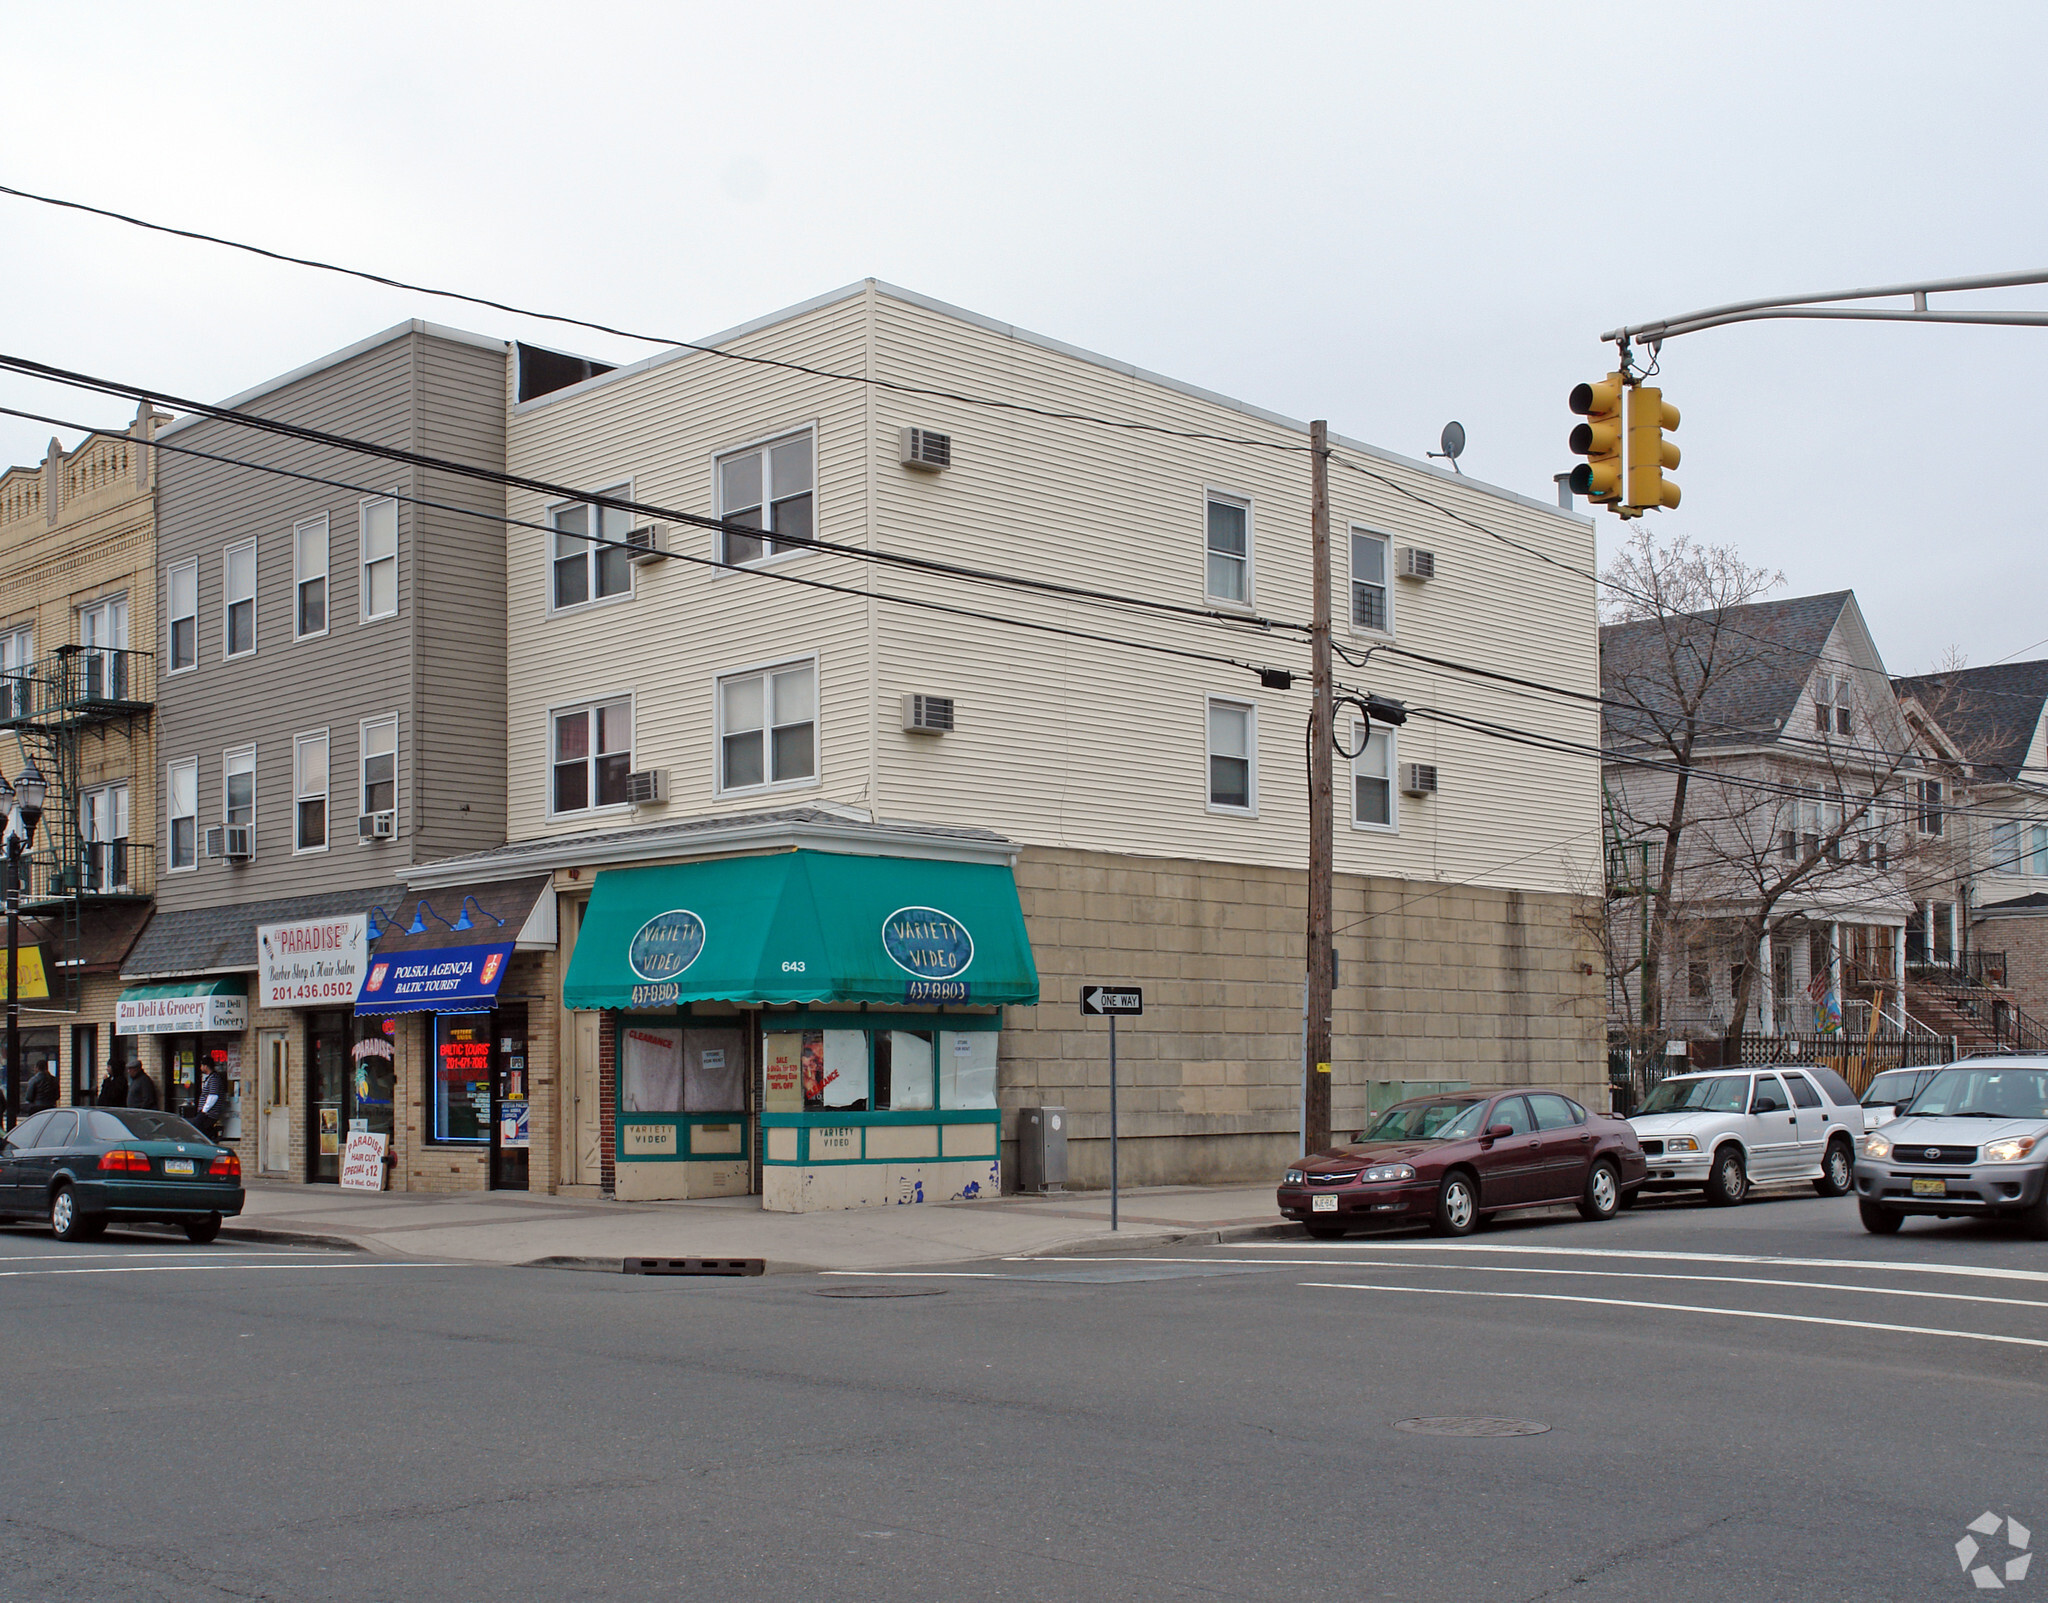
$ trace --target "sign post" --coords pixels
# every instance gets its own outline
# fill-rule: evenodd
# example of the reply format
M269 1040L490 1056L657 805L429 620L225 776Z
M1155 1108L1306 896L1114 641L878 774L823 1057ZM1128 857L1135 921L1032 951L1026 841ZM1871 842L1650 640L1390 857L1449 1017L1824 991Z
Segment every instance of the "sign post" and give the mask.
M1083 986L1080 997L1080 1010L1083 1016L1107 1016L1109 1020L1109 1091L1111 1162L1111 1230L1120 1230L1119 1207L1117 1044L1116 1024L1118 1016L1140 1016L1143 1011L1141 988L1098 985Z

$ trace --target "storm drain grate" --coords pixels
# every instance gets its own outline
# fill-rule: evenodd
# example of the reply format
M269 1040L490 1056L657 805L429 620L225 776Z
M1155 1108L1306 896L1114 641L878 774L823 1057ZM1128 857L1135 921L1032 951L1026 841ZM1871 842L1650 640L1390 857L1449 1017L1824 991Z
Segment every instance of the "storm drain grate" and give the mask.
M1550 1426L1538 1422L1491 1417L1452 1416L1409 1419L1395 1422L1394 1428L1407 1433L1466 1438L1525 1436L1549 1432Z
M892 1298L933 1296L945 1294L945 1288L932 1288L868 1285L855 1285L814 1290L813 1295L832 1298Z
M755 1259L681 1258L627 1258L622 1261L622 1272L626 1274L712 1276L761 1276L765 1270L765 1260Z

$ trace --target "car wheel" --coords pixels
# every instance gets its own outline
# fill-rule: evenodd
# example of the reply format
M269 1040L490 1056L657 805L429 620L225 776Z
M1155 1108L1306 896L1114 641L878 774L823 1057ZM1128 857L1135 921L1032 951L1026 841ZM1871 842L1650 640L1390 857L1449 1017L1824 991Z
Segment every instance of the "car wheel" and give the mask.
M1822 1175L1813 1182L1815 1191L1823 1197L1840 1197L1848 1194L1853 1188L1853 1153L1847 1140L1837 1140L1830 1143L1824 1159Z
M1748 1188L1746 1169L1740 1149L1731 1143L1716 1152L1712 1170L1705 1189L1707 1200L1717 1206L1730 1206L1740 1203L1746 1195Z
M1619 1182L1613 1165L1602 1159L1594 1164L1589 1174L1584 1193L1577 1206L1582 1218L1591 1221L1612 1219L1622 1203Z
M1868 1232L1881 1235L1897 1234L1903 1222L1903 1216L1897 1212L1880 1207L1866 1201L1859 1201L1859 1212L1862 1224Z
M95 1239L104 1232L105 1222L103 1217L86 1213L79 1207L75 1191L69 1185L60 1187L51 1199L50 1221L53 1234L60 1240L68 1242L83 1242Z
M1441 1235L1462 1236L1472 1233L1479 1221L1478 1201L1473 1181L1469 1175L1455 1171L1446 1177L1440 1186L1436 1210L1432 1222L1433 1231Z
M217 1211L201 1218L183 1220L183 1227L189 1241L195 1244L211 1243L218 1235L222 1226L222 1217Z

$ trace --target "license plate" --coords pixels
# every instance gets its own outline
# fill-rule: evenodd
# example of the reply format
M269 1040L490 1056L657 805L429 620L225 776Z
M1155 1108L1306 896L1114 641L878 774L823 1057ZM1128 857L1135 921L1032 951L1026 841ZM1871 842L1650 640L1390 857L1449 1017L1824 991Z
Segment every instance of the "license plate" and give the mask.
M164 1173L172 1175L192 1175L195 1171L194 1161L190 1159L166 1159L164 1165Z
M1946 1180L1927 1178L1914 1178L1911 1183L1912 1194L1918 1196L1946 1196Z
M1333 1194L1319 1194L1312 1198L1312 1212L1332 1212L1337 1211L1339 1198Z

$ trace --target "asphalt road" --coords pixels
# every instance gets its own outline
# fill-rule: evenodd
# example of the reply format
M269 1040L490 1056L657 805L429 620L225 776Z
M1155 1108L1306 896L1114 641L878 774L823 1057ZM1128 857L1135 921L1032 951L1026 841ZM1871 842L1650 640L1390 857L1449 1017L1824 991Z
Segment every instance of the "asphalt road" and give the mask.
M1599 1226L1564 1218L1504 1224L1455 1245L1415 1235L1325 1243L1288 1239L1132 1256L984 1262L906 1273L683 1281L125 1237L87 1248L24 1229L0 1231L0 1327L13 1337L0 1474L0 1599L455 1599L459 1598L1529 1600L1930 1599L1983 1596L1955 1555L1967 1524L1990 1510L2048 1536L2048 1248L1995 1227L1911 1222L1893 1239L1865 1236L1851 1204L1801 1197L1719 1210L1659 1205ZM1481 1437L1414 1434L1399 1421L1477 1415L1547 1426L1538 1434ZM2004 1577L2011 1527L1975 1539ZM2048 1563L2003 1591L2048 1590Z

